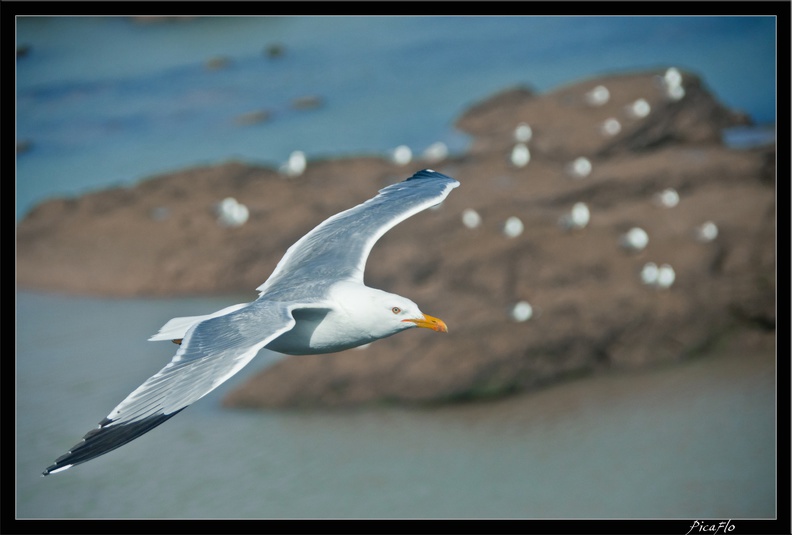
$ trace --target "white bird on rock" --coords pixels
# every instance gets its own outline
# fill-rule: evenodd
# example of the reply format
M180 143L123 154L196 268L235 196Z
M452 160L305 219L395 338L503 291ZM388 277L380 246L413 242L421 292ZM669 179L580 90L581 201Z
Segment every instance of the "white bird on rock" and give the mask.
M77 444L44 471L44 475L59 472L114 450L158 426L213 390L240 370L263 348L294 355L336 352L363 345L410 328L421 327L447 333L444 321L422 313L414 302L406 298L366 286L363 280L364 268L371 249L381 236L403 220L442 202L459 181L427 168L402 182L384 188L373 198L324 221L290 247L269 278L258 289L259 297L251 303L233 305L209 315L175 318L167 322L150 340L171 340L180 345L172 361L132 392Z

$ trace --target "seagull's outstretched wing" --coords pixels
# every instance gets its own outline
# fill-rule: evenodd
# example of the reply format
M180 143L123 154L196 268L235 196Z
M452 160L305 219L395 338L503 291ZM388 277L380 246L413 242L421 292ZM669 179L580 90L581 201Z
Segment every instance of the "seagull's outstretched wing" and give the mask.
M296 287L308 281L322 280L330 283L345 279L352 279L362 283L366 261L373 246L380 237L403 220L443 201L454 187L459 185L458 181L441 173L426 168L402 182L381 189L378 195L359 205L328 218L304 236L289 248L270 277L257 290L263 294L279 287Z
M374 244L388 230L405 219L444 200L451 190L460 184L452 178L430 170L423 170L404 181L385 188L374 198L324 221L289 249L269 279L257 289L261 292L259 299L247 305L234 305L213 314L175 319L168 322L151 340L183 338L181 345L171 362L136 389L74 447L44 471L44 475L57 472L99 456L133 440L157 426L216 388L244 366L265 346L296 324L291 312L298 308L322 308L321 293L312 291L348 279L362 282L366 260ZM279 294L279 300L267 299L265 295Z
M225 315L211 317L195 325L188 330L178 350L170 363L127 396L97 427L86 434L83 439L44 471L44 475L61 471L106 453L131 441L164 422L192 403L209 393L241 369L270 341L292 328L295 323L291 311L298 306L262 300L258 300L245 307L235 308Z

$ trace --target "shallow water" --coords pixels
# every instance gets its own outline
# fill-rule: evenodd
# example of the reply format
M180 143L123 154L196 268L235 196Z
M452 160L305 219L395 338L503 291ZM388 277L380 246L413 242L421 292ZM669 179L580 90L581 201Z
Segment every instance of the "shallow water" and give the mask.
M266 365L267 357L260 357L234 379L152 432L102 457L45 478L40 472L81 438L125 396L170 359L174 346L145 340L172 316L205 313L239 301L241 296L168 300L120 300L65 297L24 292L17 294L16 514L18 518L763 518L775 516L775 375L773 355L719 354L651 371L612 374L581 379L502 401L427 409L391 408L321 411L250 411L222 409L219 402L224 392Z

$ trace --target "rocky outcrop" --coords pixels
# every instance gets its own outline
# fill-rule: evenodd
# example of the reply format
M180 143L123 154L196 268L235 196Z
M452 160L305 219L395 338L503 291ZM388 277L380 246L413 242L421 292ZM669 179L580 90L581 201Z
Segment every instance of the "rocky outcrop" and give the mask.
M362 348L332 355L291 357L278 362L230 394L224 402L231 406L259 407L465 400L501 395L601 369L643 366L698 354L731 328L755 328L771 331L775 328L775 147L736 150L721 144L721 129L748 122L745 116L722 107L694 74L662 71L590 79L542 95L516 88L474 106L456 123L473 137L469 152L431 166L462 182L438 210L428 210L400 224L381 239L368 261L366 283L410 297L426 312L447 321L449 335L412 330ZM17 280L20 287L115 296L168 295L250 291L264 281L289 245L325 218L366 199L387 184L404 179L422 165L399 166L384 158L363 157L310 162L302 175L288 180L275 170L233 162L154 177L135 186L47 202L34 209L17 227ZM227 196L245 203L250 215L243 225L219 224L216 206ZM675 276L670 287L646 283L641 276L646 264L671 267ZM645 231L649 241L643 249L624 249L623 235L636 226ZM578 202L586 205L589 221L575 225L566 217ZM512 308L521 301L533 314L515 319ZM522 161L511 159L517 143L522 143ZM522 123L521 142L515 140L515 128ZM671 203L658 195L671 193Z

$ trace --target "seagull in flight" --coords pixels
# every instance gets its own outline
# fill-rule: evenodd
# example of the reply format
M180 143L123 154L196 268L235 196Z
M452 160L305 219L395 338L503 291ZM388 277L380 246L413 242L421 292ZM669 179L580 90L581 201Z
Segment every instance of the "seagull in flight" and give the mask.
M171 361L132 392L74 446L45 470L42 475L54 474L107 453L139 437L172 417L219 386L251 361L262 348L292 355L316 354L336 352L363 345L416 326L447 333L447 326L442 320L422 313L416 303L404 297L366 286L363 280L365 265L372 247L383 234L405 219L442 202L459 183L455 179L427 168L405 180L382 189L375 197L325 220L289 248L269 278L257 288L259 295L253 302L234 305L208 315L172 318L149 341L170 340L180 346Z

